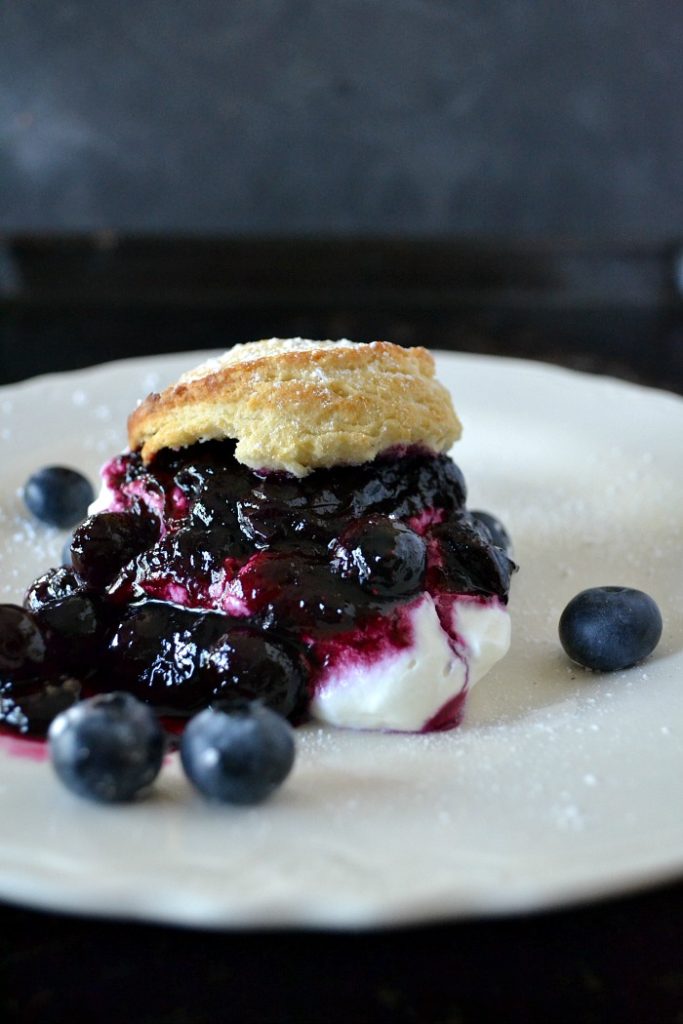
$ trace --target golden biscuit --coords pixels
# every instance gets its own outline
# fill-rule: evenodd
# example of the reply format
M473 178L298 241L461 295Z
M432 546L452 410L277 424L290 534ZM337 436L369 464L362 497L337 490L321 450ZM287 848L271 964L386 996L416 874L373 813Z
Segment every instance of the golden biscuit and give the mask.
M236 439L235 458L252 469L283 470L301 478L317 468L368 462L384 450L398 446L419 445L437 452L447 451L462 432L448 392L434 377L434 359L425 348L405 348L383 341L368 343L272 339L235 346L220 357L209 361L183 375L178 382L161 393L149 395L128 419L130 449L140 450L146 463L160 450L182 448L207 439Z

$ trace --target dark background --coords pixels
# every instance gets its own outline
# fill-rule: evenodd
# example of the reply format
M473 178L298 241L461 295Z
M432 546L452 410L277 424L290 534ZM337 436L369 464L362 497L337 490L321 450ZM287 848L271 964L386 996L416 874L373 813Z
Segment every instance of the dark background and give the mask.
M387 338L405 343L530 356L683 389L680 240L683 236L683 5L673 0L246 0L233 3L87 0L10 0L0 7L0 382L129 355L225 345L260 336Z
M240 234L414 235L662 243L678 237L683 227L683 124L681 120L683 5L673 0L247 0L239 2L139 0L6 0L0 16L1 222L7 231L124 231Z
M7 0L0 10L0 383L124 356L227 345L262 336L352 337L536 358L683 391L683 145L683 5L672 0L471 0L274 0L147 2ZM0 1020L42 1023L88 1018L178 1024L222 1021L380 1021L473 1024L492 1018L508 1022L683 1022L683 885L675 884L648 894L543 915L361 935L296 933L218 934L77 919L0 906Z

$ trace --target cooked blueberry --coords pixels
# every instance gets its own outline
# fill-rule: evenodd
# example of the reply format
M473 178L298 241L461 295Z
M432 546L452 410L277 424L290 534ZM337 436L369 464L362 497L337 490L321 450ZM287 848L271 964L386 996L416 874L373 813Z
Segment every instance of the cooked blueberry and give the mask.
M301 703L305 690L305 681L300 659L272 639L245 627L235 625L213 644L208 653L206 671L211 677L213 688L212 701L236 698L259 699L274 711L286 717L292 714Z
M208 703L212 695L215 677L204 673L208 649L226 630L229 619L220 613L205 614L184 609L162 601L148 601L131 609L130 613L114 632L108 649L107 662L109 674L140 699L154 704L172 714L189 714Z
M55 717L78 701L81 690L81 684L77 679L66 676L20 682L0 683L0 720L4 725L26 734L44 736L50 724Z
M330 564L302 558L302 550L265 552L251 559L240 575L240 587L252 614L258 617L260 625L272 628L332 631L351 627L360 608L377 602L359 592L356 584L333 573Z
M174 705L178 689L190 681L197 671L199 655L192 635L198 619L196 614L164 602L149 601L133 609L115 631L109 646L109 669L111 676L141 699L154 702L159 700L165 704Z
M317 518L325 520L340 514L343 512L344 503L341 495L330 486L328 481L321 480L318 486L308 488L304 480L305 508ZM300 487L302 482L298 482Z
M383 516L374 516L360 521L345 531L335 552L335 563L341 575L355 579L363 589L376 596L387 598L400 597L414 593L422 587L426 566L426 544L420 536L403 524Z
M291 511L304 509L308 506L310 489L306 484L312 484L314 492L318 492L316 473L308 477L305 482L283 473L274 472L261 476L257 474L252 474L251 485L248 494L242 495L245 499L254 501L258 504L275 506Z
M140 452L129 452L116 457L109 465L110 471L113 471L112 476L117 482L134 483L147 475L148 471L142 459Z
M249 494L250 490L249 483L238 470L232 474L226 467L222 473L206 477L202 486L190 509L190 518L192 522L205 527L217 525L235 529L237 525L236 501L242 496Z
M196 586L208 585L214 572L220 569L227 559L241 560L246 552L243 538L239 534L224 527L217 526L210 529L184 527L168 534L126 566L114 587L114 591L135 581L141 584L146 593L161 589L161 592L177 583L191 593ZM149 584L162 584L159 588Z
M268 548L278 541L284 538L291 532L291 516L287 510L277 505L272 506L265 503L261 504L252 500L239 502L237 511L239 527L243 535L254 548Z
M576 595L565 608L559 621L559 635L562 646L571 659L586 668L604 672L616 671L627 668L646 658L656 647L662 632L662 619L658 606L650 596L640 590L617 586L604 586L587 589Z
M465 513L452 515L447 521L432 528L431 533L432 539L437 542L442 564L438 571L442 578L442 585L451 592L487 596L495 595L506 601L509 589L511 573L517 568L504 552L491 543L488 531Z
M240 501L238 505L238 521L243 536L251 548L264 549L297 545L302 541L321 545L325 549L334 533L334 524L304 508L287 508L277 505L264 504L260 505L254 502Z
M344 471L347 475L347 484L355 487L353 498L353 514L358 516L374 512L405 518L419 514L425 509L435 507L454 510L462 506L466 498L465 480L460 469L445 455L434 456L420 451L410 451L401 456L383 456L361 467L353 467Z
M165 735L153 711L127 693L118 692L95 696L77 704L57 717L51 724L48 735L53 766L60 780L77 795L107 803L130 801L154 781L160 770L165 750Z
M51 525L63 528L71 527L86 516L88 507L95 497L93 488L89 480L76 470L59 466L48 466L38 471L29 478L24 488L24 500L30 511L39 519Z
M215 526L211 529L183 528L172 535L172 548L171 559L176 561L179 568L189 573L210 574L212 570L218 569L227 558L241 559L247 552L242 536L237 530L224 526Z
M422 507L436 507L450 509L456 509L465 504L467 492L464 475L458 466L446 455L431 456L412 456L413 466L412 472L416 492L420 495Z
M43 670L46 652L44 638L33 618L25 609L9 604L0 605L0 682L30 679Z
M188 501L194 500L198 497L205 485L209 475L212 475L212 470L207 471L206 467L197 466L190 464L183 467L177 471L174 477L174 484L182 493Z
M35 613L36 620L42 631L46 643L47 660L51 668L61 671L81 672L92 667L96 662L102 630L97 606L93 597L83 591L68 595L45 606Z
M509 556L512 554L512 543L509 535L505 527L499 519L487 512L479 510L472 510L470 514L472 518L485 528L493 544Z
M218 708L205 710L190 721L181 737L180 750L182 765L189 779L201 794L213 801L245 805L261 802L280 786L291 770L295 756L294 732L285 719L256 702L229 706L225 710Z
M160 466L164 473L172 474L175 484L188 492L196 493L207 480L217 472L250 472L233 458L237 441L231 440L202 442L185 449L176 450L164 449L157 454L152 464L152 469L157 472Z
M138 515L131 512L103 512L89 518L76 529L72 545L72 562L78 576L90 585L97 588L104 587L113 580L123 566L154 542L159 530L158 520L152 515Z
M71 595L84 592L85 588L82 582L76 576L71 568L62 567L51 569L35 580L29 587L24 599L24 606L32 612L36 613L53 603Z

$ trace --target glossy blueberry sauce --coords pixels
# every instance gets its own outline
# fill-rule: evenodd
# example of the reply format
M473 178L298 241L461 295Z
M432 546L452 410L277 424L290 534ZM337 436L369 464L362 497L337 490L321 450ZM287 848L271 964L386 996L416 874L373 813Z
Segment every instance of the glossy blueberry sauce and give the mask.
M505 604L514 565L466 509L465 483L459 468L447 457L415 448L389 451L368 464L319 470L300 480L283 473L257 473L236 462L233 442L204 442L176 452L164 450L147 466L136 452L117 456L102 470L108 506L76 530L72 548L73 568L50 571L29 588L24 606L44 637L46 652L40 678L78 677L84 694L126 688L177 722L224 696L259 696L297 723L305 719L309 700L326 673L354 659L366 664L412 644L411 602L426 592L431 595L455 653L459 643L451 628L454 596ZM425 729L452 728L461 718L464 692L439 711ZM5 699L20 701L20 683L5 672ZM73 649L85 652L84 664L74 660ZM0 662L4 625L0 616Z

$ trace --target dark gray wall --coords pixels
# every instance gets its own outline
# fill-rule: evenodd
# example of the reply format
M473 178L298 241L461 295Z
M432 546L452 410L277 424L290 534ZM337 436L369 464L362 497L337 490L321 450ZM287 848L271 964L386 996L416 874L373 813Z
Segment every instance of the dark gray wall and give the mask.
M472 0L466 3L443 0L150 0L4 0L0 23L0 228L12 230L118 229L244 233L429 233L486 236L666 239L683 233L683 4L678 0Z

